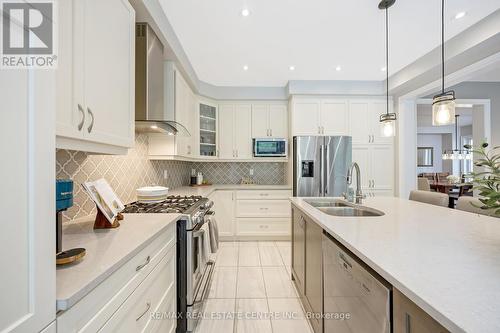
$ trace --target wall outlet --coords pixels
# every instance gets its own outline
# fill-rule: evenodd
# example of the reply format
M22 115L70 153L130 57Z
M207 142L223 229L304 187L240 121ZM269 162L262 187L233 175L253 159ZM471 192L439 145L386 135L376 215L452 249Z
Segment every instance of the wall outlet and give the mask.
M254 170L255 169L251 168L249 170L249 175L252 176L254 175Z
M168 170L165 169L163 173L163 177L166 181L168 178Z

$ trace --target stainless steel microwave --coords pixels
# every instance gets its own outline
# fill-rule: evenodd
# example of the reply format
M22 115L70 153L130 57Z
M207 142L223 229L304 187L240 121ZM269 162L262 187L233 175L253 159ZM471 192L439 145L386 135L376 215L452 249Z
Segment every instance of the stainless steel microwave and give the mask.
M286 157L288 148L287 140L283 138L253 138L253 153L255 157Z

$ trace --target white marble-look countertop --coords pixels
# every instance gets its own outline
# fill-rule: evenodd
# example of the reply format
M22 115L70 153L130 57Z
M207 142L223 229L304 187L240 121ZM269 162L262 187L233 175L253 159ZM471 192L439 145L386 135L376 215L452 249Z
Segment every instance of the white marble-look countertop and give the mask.
M94 219L79 222L63 224L63 249L82 247L86 249L86 256L78 262L67 266L58 266L56 274L56 288L57 310L64 310L68 309L81 299L131 258L137 254L170 224L178 220L181 214L124 214L124 220L120 221L120 228L93 231Z
M171 195L199 195L204 197L208 196L217 190L290 190L292 189L291 185L274 185L240 184L212 184L214 185L202 186L197 186L195 187L187 186L176 188L168 192Z
M379 217L338 217L326 215L305 202L303 198L291 198L292 204L308 216L431 316L452 332L500 332L500 219L479 215L397 198L380 198L367 198L362 205L383 211L386 215Z

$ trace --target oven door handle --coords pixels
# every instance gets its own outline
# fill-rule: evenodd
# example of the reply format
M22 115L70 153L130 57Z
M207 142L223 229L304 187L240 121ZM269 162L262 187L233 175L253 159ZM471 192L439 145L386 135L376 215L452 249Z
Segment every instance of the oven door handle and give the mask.
M209 262L206 264L206 268L202 277L201 276L201 280L202 284L204 281L204 284L199 286L194 297L194 302L192 303L200 303L204 301L208 296L208 290L211 283L212 278L215 266L215 262ZM200 299L198 299L198 296L200 296Z

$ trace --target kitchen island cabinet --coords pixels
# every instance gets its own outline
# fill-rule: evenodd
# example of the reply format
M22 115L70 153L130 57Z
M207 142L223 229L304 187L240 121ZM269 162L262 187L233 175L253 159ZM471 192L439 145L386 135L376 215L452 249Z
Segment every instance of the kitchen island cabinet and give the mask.
M322 276L323 272L322 267L322 237L323 229L304 214L297 209L293 209L292 238L292 278L299 293L299 297L303 304L306 311L320 316L323 312L323 281ZM321 333L323 330L323 320L318 316L313 316L309 319L315 333Z
M497 310L500 306L500 298L492 296L500 293L498 282L498 268L500 264L498 249L500 242L500 225L497 218L474 214L393 197L368 197L362 205L383 212L382 216L335 216L326 214L306 202L312 198L291 198L292 207L306 218L306 250L307 254L307 220L315 223L347 250L355 258L373 271L372 276L378 276L393 289L393 328L396 333L411 332L500 332L500 318ZM305 277L307 286L308 267L306 254ZM366 285L368 293L373 289ZM366 282L361 278L361 285Z

